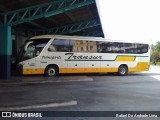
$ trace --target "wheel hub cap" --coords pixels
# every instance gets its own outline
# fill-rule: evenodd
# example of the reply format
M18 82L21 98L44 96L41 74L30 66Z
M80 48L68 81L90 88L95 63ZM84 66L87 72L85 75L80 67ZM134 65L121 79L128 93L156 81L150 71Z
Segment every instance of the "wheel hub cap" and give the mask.
M126 72L125 68L122 68L121 70L121 74L125 74Z
M52 68L48 70L48 75L52 76L55 75L55 70Z

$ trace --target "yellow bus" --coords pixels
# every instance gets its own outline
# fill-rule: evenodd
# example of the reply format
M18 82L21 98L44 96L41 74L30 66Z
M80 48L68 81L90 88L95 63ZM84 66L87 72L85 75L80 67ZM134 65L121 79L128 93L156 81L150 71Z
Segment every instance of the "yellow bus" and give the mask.
M20 61L18 65L20 70L21 74L25 75L28 74L44 74L47 76L55 76L62 73L108 73L117 73L122 76L127 74L129 72L135 72L148 71L150 62L150 52L148 44L140 43L134 43L118 41L108 40L103 38L95 37L86 37L74 36L52 35L43 35L37 36L31 38L27 40L24 46L21 51L19 58Z

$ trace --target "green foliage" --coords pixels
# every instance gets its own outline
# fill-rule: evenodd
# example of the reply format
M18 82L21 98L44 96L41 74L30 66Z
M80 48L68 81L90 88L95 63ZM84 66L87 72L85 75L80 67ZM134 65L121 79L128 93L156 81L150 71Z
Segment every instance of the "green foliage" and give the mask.
M160 41L158 41L155 45L151 45L151 62L154 64L158 64L156 63L160 62Z
M157 62L156 65L160 65L160 62Z

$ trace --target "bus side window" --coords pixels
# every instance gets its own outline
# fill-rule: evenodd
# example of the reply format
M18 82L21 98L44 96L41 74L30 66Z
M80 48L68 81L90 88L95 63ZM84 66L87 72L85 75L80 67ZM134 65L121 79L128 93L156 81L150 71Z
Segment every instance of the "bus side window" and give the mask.
M57 51L55 46L51 44L48 49L49 52L56 52Z
M149 52L148 51L148 45L146 44L136 44L137 48L136 47L137 51L137 54L141 54Z
M53 45L56 52L70 52L69 41L70 40L64 39L55 39L53 40L51 45Z
M131 54L135 54L136 50L135 52L135 44L131 43L125 43L124 46L125 53Z

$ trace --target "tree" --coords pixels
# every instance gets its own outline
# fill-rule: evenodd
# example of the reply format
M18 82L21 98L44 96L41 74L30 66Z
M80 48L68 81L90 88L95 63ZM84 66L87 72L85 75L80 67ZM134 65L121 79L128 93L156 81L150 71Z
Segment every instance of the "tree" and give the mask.
M151 45L151 62L156 65L157 62L160 62L160 41L158 41L155 45Z

